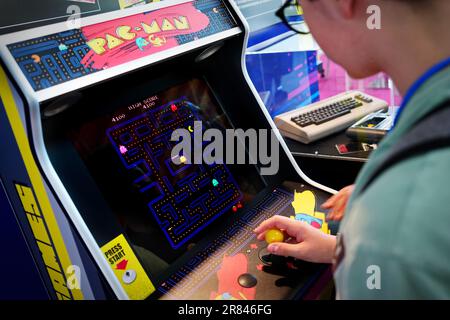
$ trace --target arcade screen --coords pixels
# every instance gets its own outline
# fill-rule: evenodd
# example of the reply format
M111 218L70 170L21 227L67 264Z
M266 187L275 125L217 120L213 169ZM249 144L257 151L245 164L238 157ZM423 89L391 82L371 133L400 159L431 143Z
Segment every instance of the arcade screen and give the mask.
M194 136L194 121L202 121L203 130L210 128L224 130L231 127L229 120L203 79L195 78L156 93L150 93L141 99L133 101L108 113L80 124L70 130L69 137L94 180L144 265L151 276L156 277L172 263L193 247L197 241L207 235L211 227L225 221L232 221L245 204L251 200L264 186L256 167L251 165L199 164L190 164L185 155L178 154L178 165L173 162L172 149L178 142L170 140L174 129L185 128Z

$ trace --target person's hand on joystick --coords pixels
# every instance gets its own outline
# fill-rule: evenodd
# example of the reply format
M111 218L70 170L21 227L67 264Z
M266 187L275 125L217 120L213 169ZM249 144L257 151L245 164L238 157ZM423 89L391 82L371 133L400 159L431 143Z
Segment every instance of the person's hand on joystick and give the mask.
M277 215L261 223L254 231L257 235L258 240L269 239L270 243L266 249L273 254L288 257L292 257L309 262L322 263L331 263L335 251L336 241L334 236L326 234L304 222L294 220L281 216ZM284 240L283 232L289 237L285 242L272 240ZM281 232L282 237L279 236Z

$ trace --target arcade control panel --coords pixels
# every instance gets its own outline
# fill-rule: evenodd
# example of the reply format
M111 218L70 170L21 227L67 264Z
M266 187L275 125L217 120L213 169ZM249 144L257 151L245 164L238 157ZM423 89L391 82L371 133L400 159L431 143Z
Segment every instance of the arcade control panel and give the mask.
M263 221L275 215L281 215L296 219L296 215L310 216L314 221L319 222L315 227L329 232L324 213L315 212L316 203L326 200L326 195L321 192L312 192L311 188L295 183L289 182L268 192L249 207L241 217L237 219L220 234L213 239L205 239L203 248L192 254L185 264L171 275L157 288L162 295L162 299L197 299L230 300L279 299L315 298L323 288L319 286L313 289L314 283L318 283L320 279L326 282L332 278L325 272L329 266L308 263L292 258L287 258L273 255L268 252L266 242L257 240L253 230ZM304 201L295 201L295 197L304 195L310 199L305 208L314 206L312 215L305 213L296 213L300 202L305 209Z

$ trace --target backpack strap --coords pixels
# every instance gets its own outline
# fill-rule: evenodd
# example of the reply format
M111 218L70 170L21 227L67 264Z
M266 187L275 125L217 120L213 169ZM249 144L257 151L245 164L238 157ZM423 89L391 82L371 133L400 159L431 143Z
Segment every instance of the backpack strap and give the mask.
M450 100L447 100L417 123L393 148L386 156L375 170L361 189L361 193L365 191L383 172L396 164L413 157L441 148L450 147ZM450 158L449 160L449 170L450 168Z

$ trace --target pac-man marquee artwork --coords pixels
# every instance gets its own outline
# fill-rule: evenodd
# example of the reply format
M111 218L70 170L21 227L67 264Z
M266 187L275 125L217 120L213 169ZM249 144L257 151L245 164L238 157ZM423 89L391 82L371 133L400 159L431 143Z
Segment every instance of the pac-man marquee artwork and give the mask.
M236 23L221 0L196 0L153 11L141 13L92 25L22 41L8 45L8 49L34 90L39 91L108 68L145 57L201 39L237 27Z

